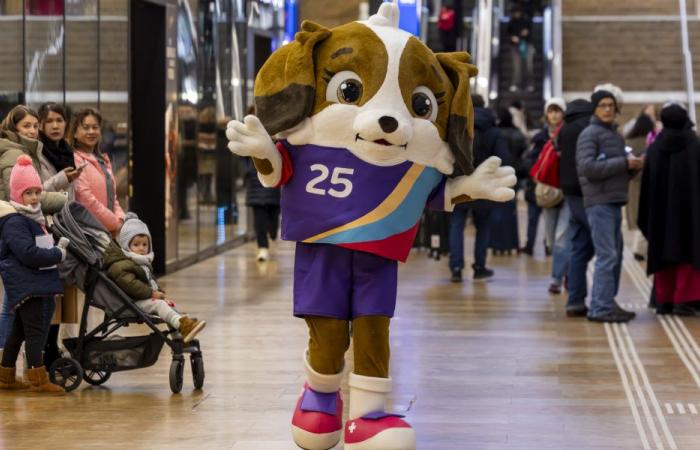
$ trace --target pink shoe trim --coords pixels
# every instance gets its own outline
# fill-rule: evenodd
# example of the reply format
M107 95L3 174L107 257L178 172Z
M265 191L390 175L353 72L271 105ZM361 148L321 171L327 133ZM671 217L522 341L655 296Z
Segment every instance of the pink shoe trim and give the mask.
M407 422L395 416L390 415L377 420L360 418L346 421L344 440L346 444L353 444L365 441L385 431L396 428L412 428Z
M336 407L335 414L328 414L323 412L311 411L305 411L302 409L303 393L298 399L292 420L292 425L307 432L317 434L324 434L336 432L342 429L342 420L343 404L339 390L335 395L337 396L336 401Z

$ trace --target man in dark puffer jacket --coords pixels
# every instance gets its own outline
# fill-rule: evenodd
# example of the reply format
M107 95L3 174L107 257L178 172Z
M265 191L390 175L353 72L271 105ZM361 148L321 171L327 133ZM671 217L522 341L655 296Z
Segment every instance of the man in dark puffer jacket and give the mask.
M619 110L616 98L610 91L595 91L591 98L595 111L590 124L578 137L576 154L577 166L586 213L597 258L593 278L591 305L587 316L589 320L599 322L627 322L635 317L635 313L623 310L614 302L618 292L622 261L623 239L621 229L622 218L621 211L628 198L628 186L631 175L643 167L643 160L625 152L625 141L617 131L617 126L614 121Z
M559 171L561 183L561 187L571 214L569 233L571 241L571 252L568 276L568 286L569 296L566 308L567 315L573 317L585 317L588 311L585 302L587 295L587 279L586 275L588 264L594 254L594 250L589 227L583 203L582 193L576 167L576 146L579 135L590 123L593 107L589 101L582 99L578 99L569 103L565 114L564 123L557 138L557 146L560 152L560 164Z

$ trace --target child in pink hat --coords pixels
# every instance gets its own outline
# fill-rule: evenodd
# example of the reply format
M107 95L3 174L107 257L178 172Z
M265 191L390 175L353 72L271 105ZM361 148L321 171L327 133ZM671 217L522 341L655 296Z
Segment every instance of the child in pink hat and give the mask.
M0 389L15 390L24 389L51 394L64 394L64 389L50 382L41 358L51 317L55 306L54 297L64 291L56 265L64 259L69 241L62 237L56 246L52 237L47 231L40 201L42 186L41 180L28 155L21 155L12 170L10 178L10 202L0 201L0 270L10 307L15 313L14 321L7 337L0 365ZM27 355L29 384L17 379L15 365L23 340Z

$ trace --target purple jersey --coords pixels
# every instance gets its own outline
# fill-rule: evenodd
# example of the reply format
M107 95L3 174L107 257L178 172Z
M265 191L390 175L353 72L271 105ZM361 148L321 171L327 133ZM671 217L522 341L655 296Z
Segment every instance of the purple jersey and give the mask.
M445 177L435 169L411 162L406 162L393 166L378 166L364 162L346 149L311 145L294 146L286 142L278 142L277 146L283 159L283 169L281 185L282 238L291 241L332 244L376 254L391 259L405 261L416 233L417 225L424 208L428 203L434 209L443 210Z

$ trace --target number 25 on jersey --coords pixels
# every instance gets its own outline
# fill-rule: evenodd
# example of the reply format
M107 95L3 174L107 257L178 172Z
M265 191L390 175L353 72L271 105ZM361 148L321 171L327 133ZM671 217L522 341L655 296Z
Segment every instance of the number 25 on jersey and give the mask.
M306 192L317 195L329 195L338 198L346 198L352 193L353 185L349 178L344 178L343 176L353 175L355 169L339 167L335 167L330 178L330 183L333 187L327 190L316 186L326 181L331 173L328 167L322 164L314 164L309 167L312 172L319 172L319 175L310 180L306 186Z

